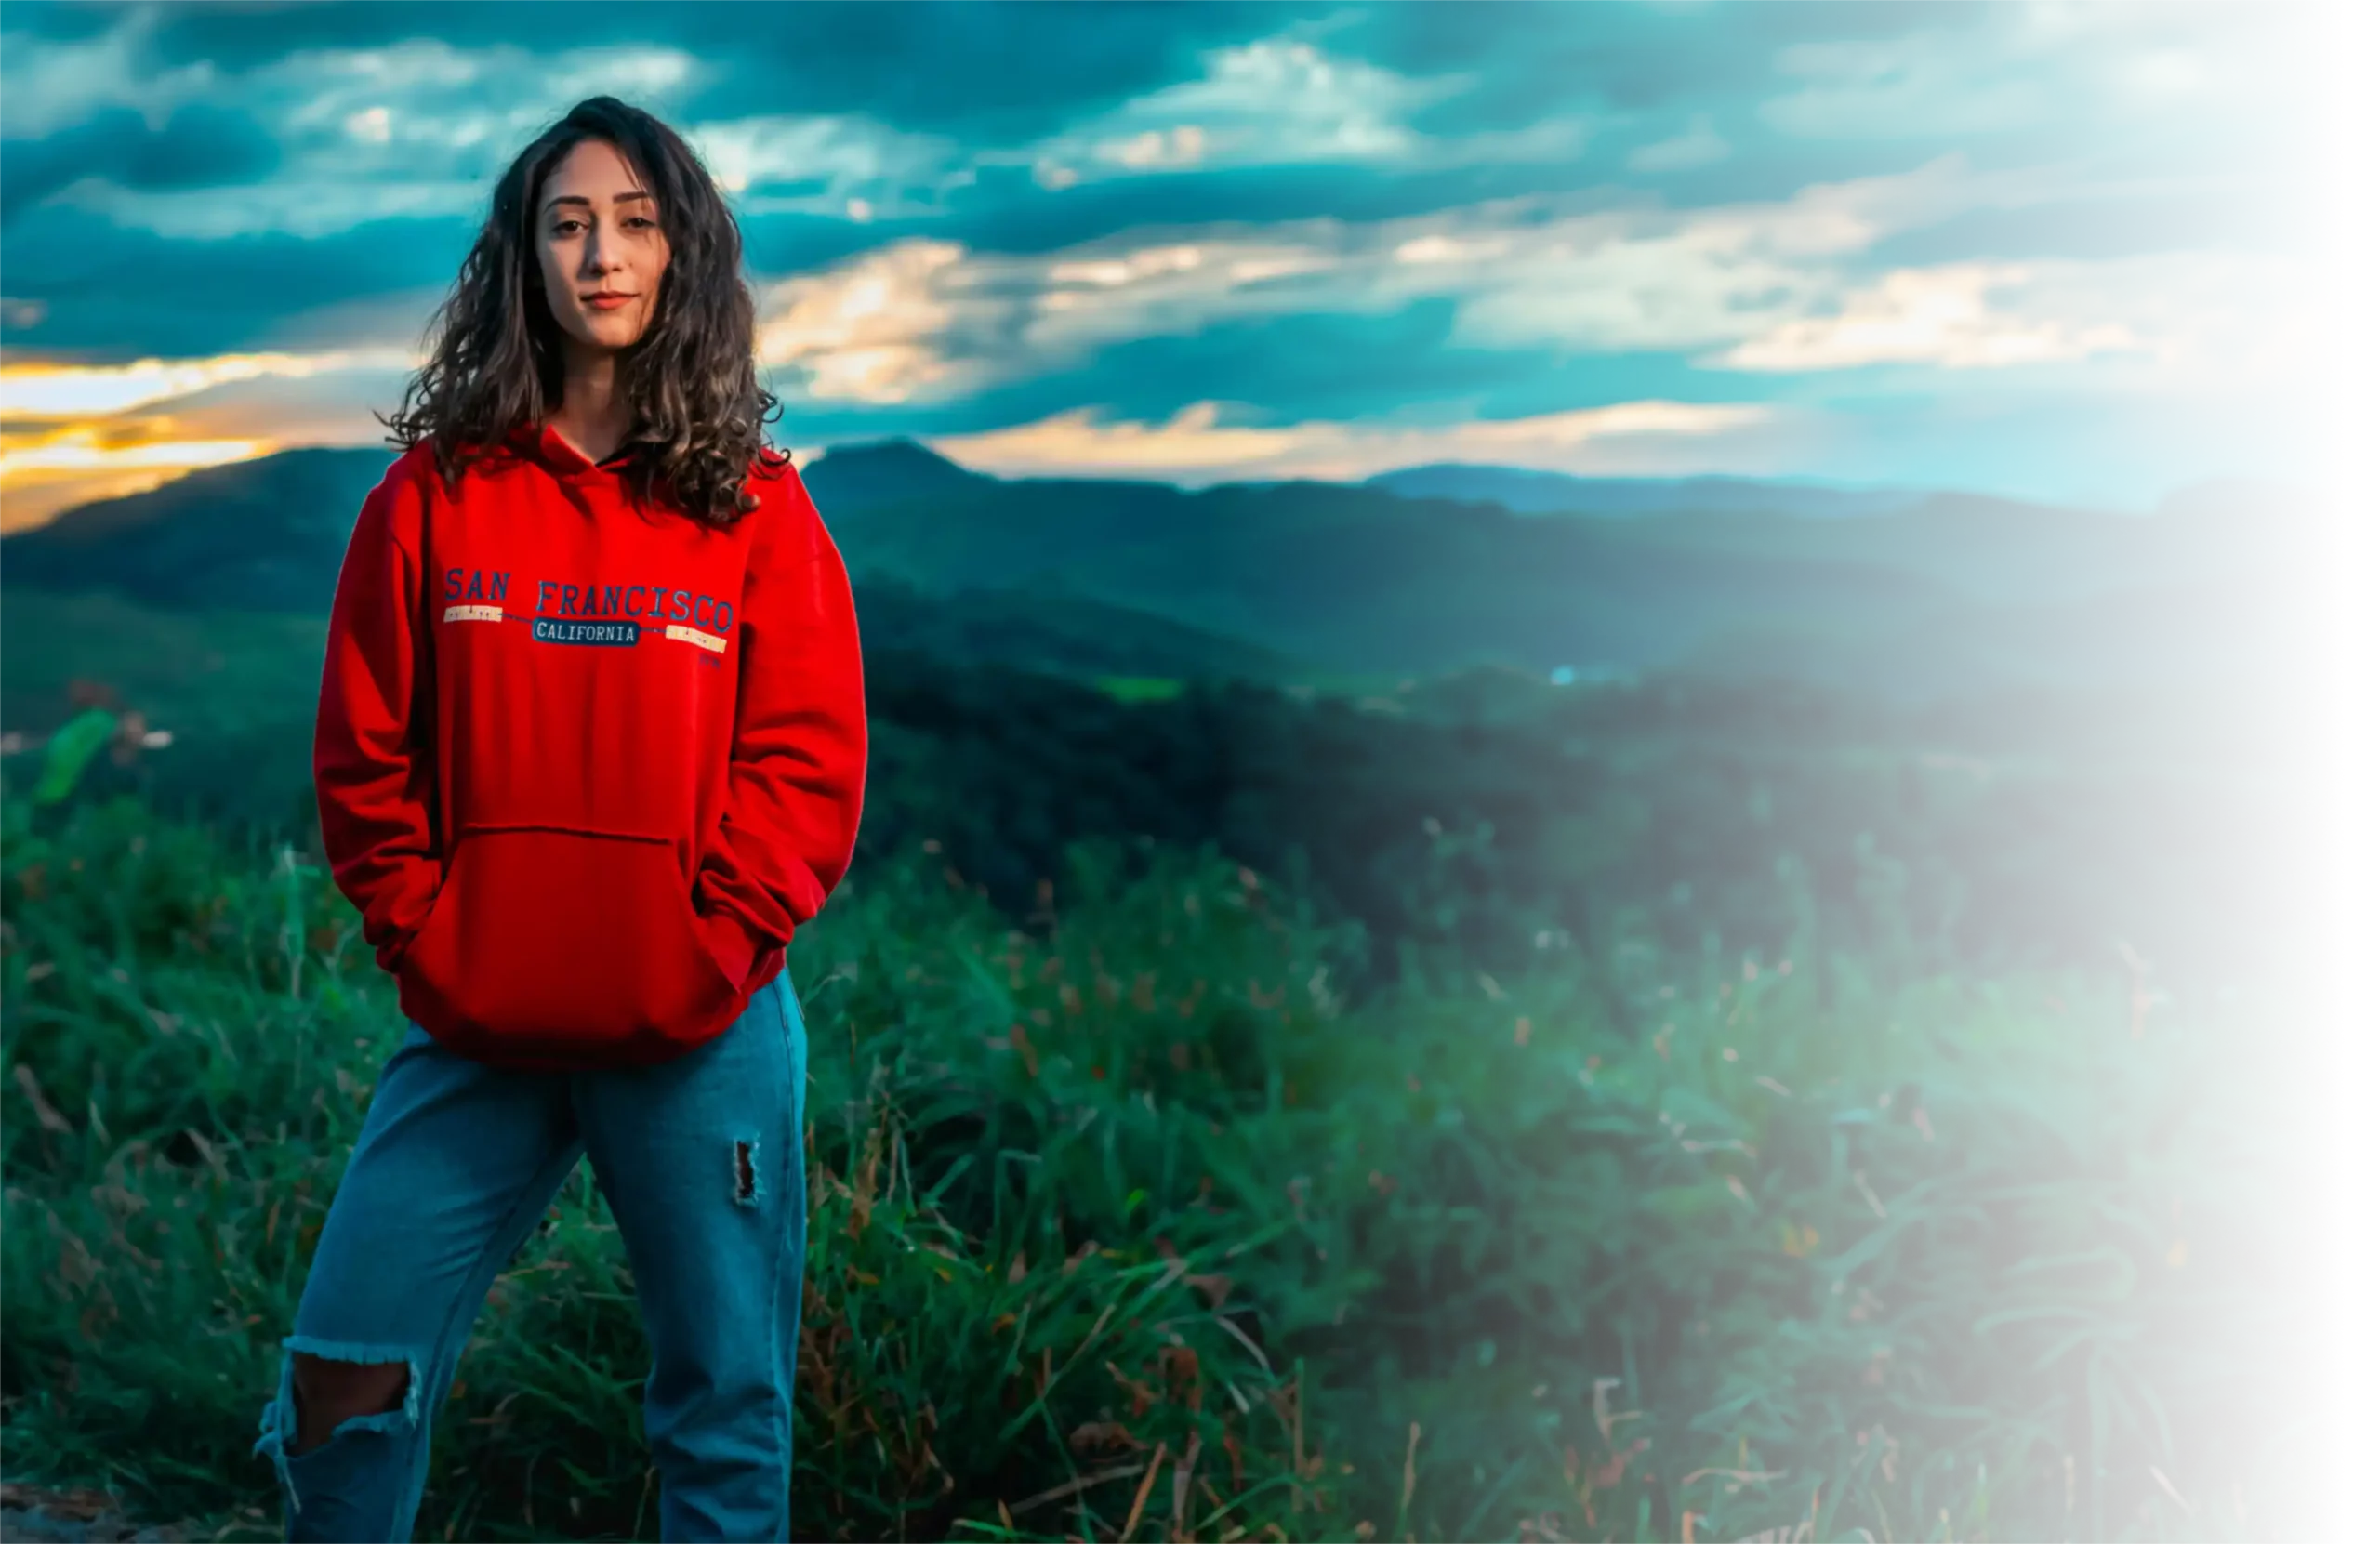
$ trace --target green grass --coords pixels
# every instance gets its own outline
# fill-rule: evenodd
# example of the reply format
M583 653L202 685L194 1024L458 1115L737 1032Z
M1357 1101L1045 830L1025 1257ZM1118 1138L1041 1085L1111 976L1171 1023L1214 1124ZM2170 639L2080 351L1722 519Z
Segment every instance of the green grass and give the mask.
M1181 695L1185 682L1173 678L1109 676L1100 678L1096 683L1101 690L1118 702L1158 701L1173 699Z
M1290 893L1236 865L1178 851L1129 885L1104 848L1078 848L1046 937L1014 932L929 853L860 873L791 952L812 1038L812 1206L795 1498L797 1537L1332 1538L2069 1538L2270 1537L2294 1485L2271 1382L2301 1340L2270 1278L2281 1248L2257 1137L2284 1117L2249 1048L2273 1005L2162 1002L2142 1016L2122 975L1987 980L1895 975L1858 958L1666 956L1630 942L1591 959L1551 943L1536 969L1493 980L1452 958L1414 957L1403 989L1352 1004L1328 974L1332 944ZM384 1059L403 1028L342 899L304 864L122 801L34 812L9 799L0 891L0 1112L5 1112L6 1462L11 1479L112 1486L146 1517L208 1517L227 1538L278 1537L271 1473L248 1449L322 1222ZM649 1537L654 1516L638 1404L646 1356L621 1243L583 1168L483 1310L436 1436L422 1537Z
M109 594L56 594L11 587L0 609L0 647L5 647L7 728L44 734L72 715L72 688L78 680L102 684L128 705L170 713L170 727L179 733L235 731L261 719L279 719L291 709L310 718L321 678L327 618L236 611L171 613Z

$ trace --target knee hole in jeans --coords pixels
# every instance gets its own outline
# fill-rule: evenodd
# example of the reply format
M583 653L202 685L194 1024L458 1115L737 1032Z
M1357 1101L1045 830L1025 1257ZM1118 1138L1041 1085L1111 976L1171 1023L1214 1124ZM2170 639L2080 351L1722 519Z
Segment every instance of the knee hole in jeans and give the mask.
M752 1207L759 1206L760 1184L754 1163L755 1141L738 1138L734 1143L734 1201L738 1206Z
M352 1419L405 1408L411 1390L412 1369L407 1361L366 1362L327 1357L306 1352L293 1352L292 1394L297 1438L290 1456L310 1452L326 1443L340 1425Z

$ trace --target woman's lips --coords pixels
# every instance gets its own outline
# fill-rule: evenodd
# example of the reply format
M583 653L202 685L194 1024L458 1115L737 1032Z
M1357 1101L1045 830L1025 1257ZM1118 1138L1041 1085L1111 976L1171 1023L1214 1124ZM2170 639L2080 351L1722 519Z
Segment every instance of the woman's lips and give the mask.
M586 302L590 309L601 310L615 310L628 303L635 297L628 296L591 297Z

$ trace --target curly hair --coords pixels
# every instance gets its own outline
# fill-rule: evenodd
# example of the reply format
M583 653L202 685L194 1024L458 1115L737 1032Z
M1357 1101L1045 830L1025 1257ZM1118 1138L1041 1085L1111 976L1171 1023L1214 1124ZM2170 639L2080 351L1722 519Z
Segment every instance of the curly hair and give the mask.
M393 417L374 414L390 430L390 442L407 450L427 437L451 495L466 464L484 458L518 429L541 422L562 401L561 332L545 299L533 229L536 195L553 167L579 142L592 138L615 147L654 195L670 250L652 320L639 339L618 355L616 386L629 408L628 483L639 506L664 504L709 525L730 526L760 503L744 486L756 461L774 479L792 458L767 447L762 429L780 402L760 385L755 367L756 307L741 273L741 231L702 163L678 134L653 115L608 95L583 99L521 152L496 183L484 224L431 328L439 339Z

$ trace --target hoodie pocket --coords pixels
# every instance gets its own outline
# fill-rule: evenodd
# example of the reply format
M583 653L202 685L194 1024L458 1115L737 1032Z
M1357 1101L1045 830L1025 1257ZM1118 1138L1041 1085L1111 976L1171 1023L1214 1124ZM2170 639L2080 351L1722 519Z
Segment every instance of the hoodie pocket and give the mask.
M470 827L460 836L430 916L398 966L403 1001L480 1037L554 1048L585 1047L635 1040L699 1040L736 991L696 930L690 884L677 867L670 840L654 837L526 825Z

